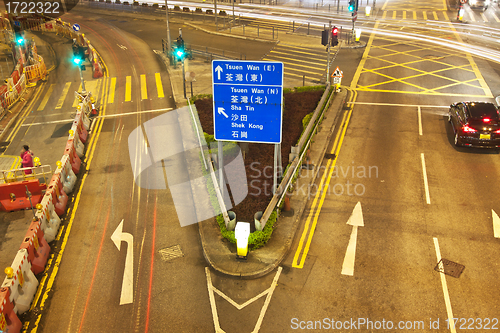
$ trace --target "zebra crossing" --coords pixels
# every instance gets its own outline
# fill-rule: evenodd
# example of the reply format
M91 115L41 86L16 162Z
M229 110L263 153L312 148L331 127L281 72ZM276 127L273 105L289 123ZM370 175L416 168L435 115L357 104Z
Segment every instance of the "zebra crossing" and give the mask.
M153 74L141 74L137 79L131 76L103 78L84 82L86 91L91 91L94 96L101 96L101 90L104 86L104 79L109 80L108 89L105 93L107 100L107 104L113 104L121 102L131 102L135 99L145 100L152 99L161 99L165 98L162 75L168 74L155 73ZM41 100L35 110L39 112L49 109L60 109L67 107L75 108L78 104L74 91L82 92L82 86L80 82L67 82L63 83L54 83L47 86L41 94ZM140 94L133 94L138 90Z
M284 63L285 72L283 76L298 79L303 79L314 82L320 82L325 80L327 61L327 57L326 48L310 47L311 46L305 47L293 45L288 45L284 43L280 43L275 46L262 60L276 61L280 61Z
M450 21L455 19L457 13L452 14L451 12L443 10L422 11L408 10L383 10L377 15L382 19L410 20L419 21ZM470 9L466 9L464 19L473 22L500 22L499 18L494 11L474 11Z

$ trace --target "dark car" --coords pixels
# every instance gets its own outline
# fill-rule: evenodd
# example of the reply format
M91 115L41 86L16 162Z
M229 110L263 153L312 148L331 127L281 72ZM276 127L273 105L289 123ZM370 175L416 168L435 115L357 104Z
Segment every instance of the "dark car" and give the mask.
M500 147L500 116L498 108L494 104L485 102L458 102L450 106L448 120L452 126L455 136L455 146L461 146L495 148Z

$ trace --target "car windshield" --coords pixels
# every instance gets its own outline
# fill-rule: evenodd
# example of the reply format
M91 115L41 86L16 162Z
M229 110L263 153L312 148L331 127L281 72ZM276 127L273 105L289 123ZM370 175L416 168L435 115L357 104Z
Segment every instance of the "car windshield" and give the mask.
M479 120L484 118L488 118L492 120L493 121L498 122L499 118L499 112L495 105L491 103L469 103L468 107L471 118L475 120Z

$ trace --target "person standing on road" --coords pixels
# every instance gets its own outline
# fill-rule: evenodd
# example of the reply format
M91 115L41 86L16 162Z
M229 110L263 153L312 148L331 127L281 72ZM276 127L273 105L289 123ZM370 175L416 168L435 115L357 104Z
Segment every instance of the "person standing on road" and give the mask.
M22 150L20 156L22 160L22 168L34 167L33 166L33 153L29 150L29 146L28 145L24 145ZM27 174L32 174L32 170L30 169L24 171L26 175Z

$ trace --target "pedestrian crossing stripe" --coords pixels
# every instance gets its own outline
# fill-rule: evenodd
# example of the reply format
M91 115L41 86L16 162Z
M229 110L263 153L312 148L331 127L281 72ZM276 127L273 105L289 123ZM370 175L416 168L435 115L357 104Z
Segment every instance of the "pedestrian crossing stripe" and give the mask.
M125 102L130 101L131 101L131 76L127 76L126 79L125 96Z
M143 100L147 99L147 90L146 81L146 77L143 73L141 76L140 74L141 90L141 99Z
M159 98L164 98L164 93L161 78L160 73L155 73L155 78L158 95Z
M48 90L40 104L37 110L38 111L42 111L45 107L51 95L53 90L54 90L55 84L51 84Z
M109 90L108 100L107 103L110 104L114 103L115 92L116 86L116 77L112 77L114 78L111 78L111 82Z
M71 82L67 82L60 97L56 106L55 109L61 109L65 99L69 91L71 84Z

